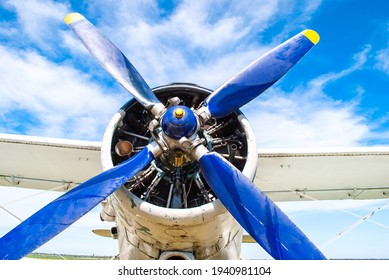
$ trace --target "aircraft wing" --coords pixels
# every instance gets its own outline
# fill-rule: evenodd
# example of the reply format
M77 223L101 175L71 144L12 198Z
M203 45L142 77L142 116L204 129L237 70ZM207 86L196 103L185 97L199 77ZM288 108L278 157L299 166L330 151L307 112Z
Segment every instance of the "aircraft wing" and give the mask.
M260 149L258 155L258 164L254 183L274 201L328 200L389 198L389 147L380 148L372 147L364 148L322 149ZM49 190L66 191L74 187L101 172L100 157L101 143L97 142L82 141L15 135L0 134L0 185Z
M102 171L100 160L100 150L101 144L98 142L80 141L60 139L26 136L5 134L0 134L0 186L14 186L18 187L48 190L66 191L74 187L88 179L96 175Z
M254 183L274 201L330 200L353 199L368 199L389 198L389 147L368 147L364 148L323 149L279 150L260 150L258 164Z

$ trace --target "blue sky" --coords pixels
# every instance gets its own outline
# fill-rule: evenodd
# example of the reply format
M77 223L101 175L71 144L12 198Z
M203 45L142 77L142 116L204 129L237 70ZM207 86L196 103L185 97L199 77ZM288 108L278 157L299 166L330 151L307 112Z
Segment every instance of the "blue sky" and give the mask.
M303 0L213 1L123 1L103 0L87 1L14 0L0 2L0 133L9 133L100 141L110 117L131 97L101 69L62 20L68 12L80 12L112 39L140 72L150 87L176 82L189 82L215 89L230 77L266 51L307 28L315 29L321 36L320 42L283 78L261 96L242 108L252 125L260 148L309 147L389 146L389 13L389 4L385 1L342 0L338 1ZM284 205L296 222L317 237L317 242L323 244L335 235L358 221L356 217L339 211L340 205L333 205L325 211L319 203L301 205L300 211L292 210L288 203ZM388 229L373 223L366 222L326 248L327 252L337 257L361 257L370 255L389 258L389 248L383 244L389 237ZM343 206L363 216L383 205L386 201L371 201L356 205L352 203ZM370 219L386 225L389 210L383 208ZM327 225L325 230L312 226L314 222ZM3 193L0 203L13 200ZM310 218L301 214L310 208Z

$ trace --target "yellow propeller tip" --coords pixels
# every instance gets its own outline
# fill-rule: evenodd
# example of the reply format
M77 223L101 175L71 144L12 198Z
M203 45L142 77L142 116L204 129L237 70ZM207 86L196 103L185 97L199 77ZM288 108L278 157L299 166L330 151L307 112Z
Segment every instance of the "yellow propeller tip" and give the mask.
M319 34L315 31L310 29L306 29L308 30L303 31L303 33L313 44L317 44L319 42L320 38Z
M77 13L71 13L67 15L64 19L65 23L68 25L76 21L78 21L82 19L84 19L84 18L81 14Z

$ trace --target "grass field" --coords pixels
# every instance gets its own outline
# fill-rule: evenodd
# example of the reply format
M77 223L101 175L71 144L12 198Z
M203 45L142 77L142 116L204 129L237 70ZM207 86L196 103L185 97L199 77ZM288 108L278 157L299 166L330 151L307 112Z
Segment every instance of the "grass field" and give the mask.
M48 260L108 260L112 259L112 256L92 256L64 255L59 255L40 253L34 253L27 255L27 258L33 259Z

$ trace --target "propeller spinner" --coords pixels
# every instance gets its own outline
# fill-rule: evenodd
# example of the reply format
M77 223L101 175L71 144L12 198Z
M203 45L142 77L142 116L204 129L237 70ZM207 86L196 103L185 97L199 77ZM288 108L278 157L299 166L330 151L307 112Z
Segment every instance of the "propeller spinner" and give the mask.
M198 125L197 124L197 119L193 111L188 108L184 106L175 106L168 109L162 118L161 125L164 132L167 136L173 139L178 140L183 137L190 138L197 130Z

